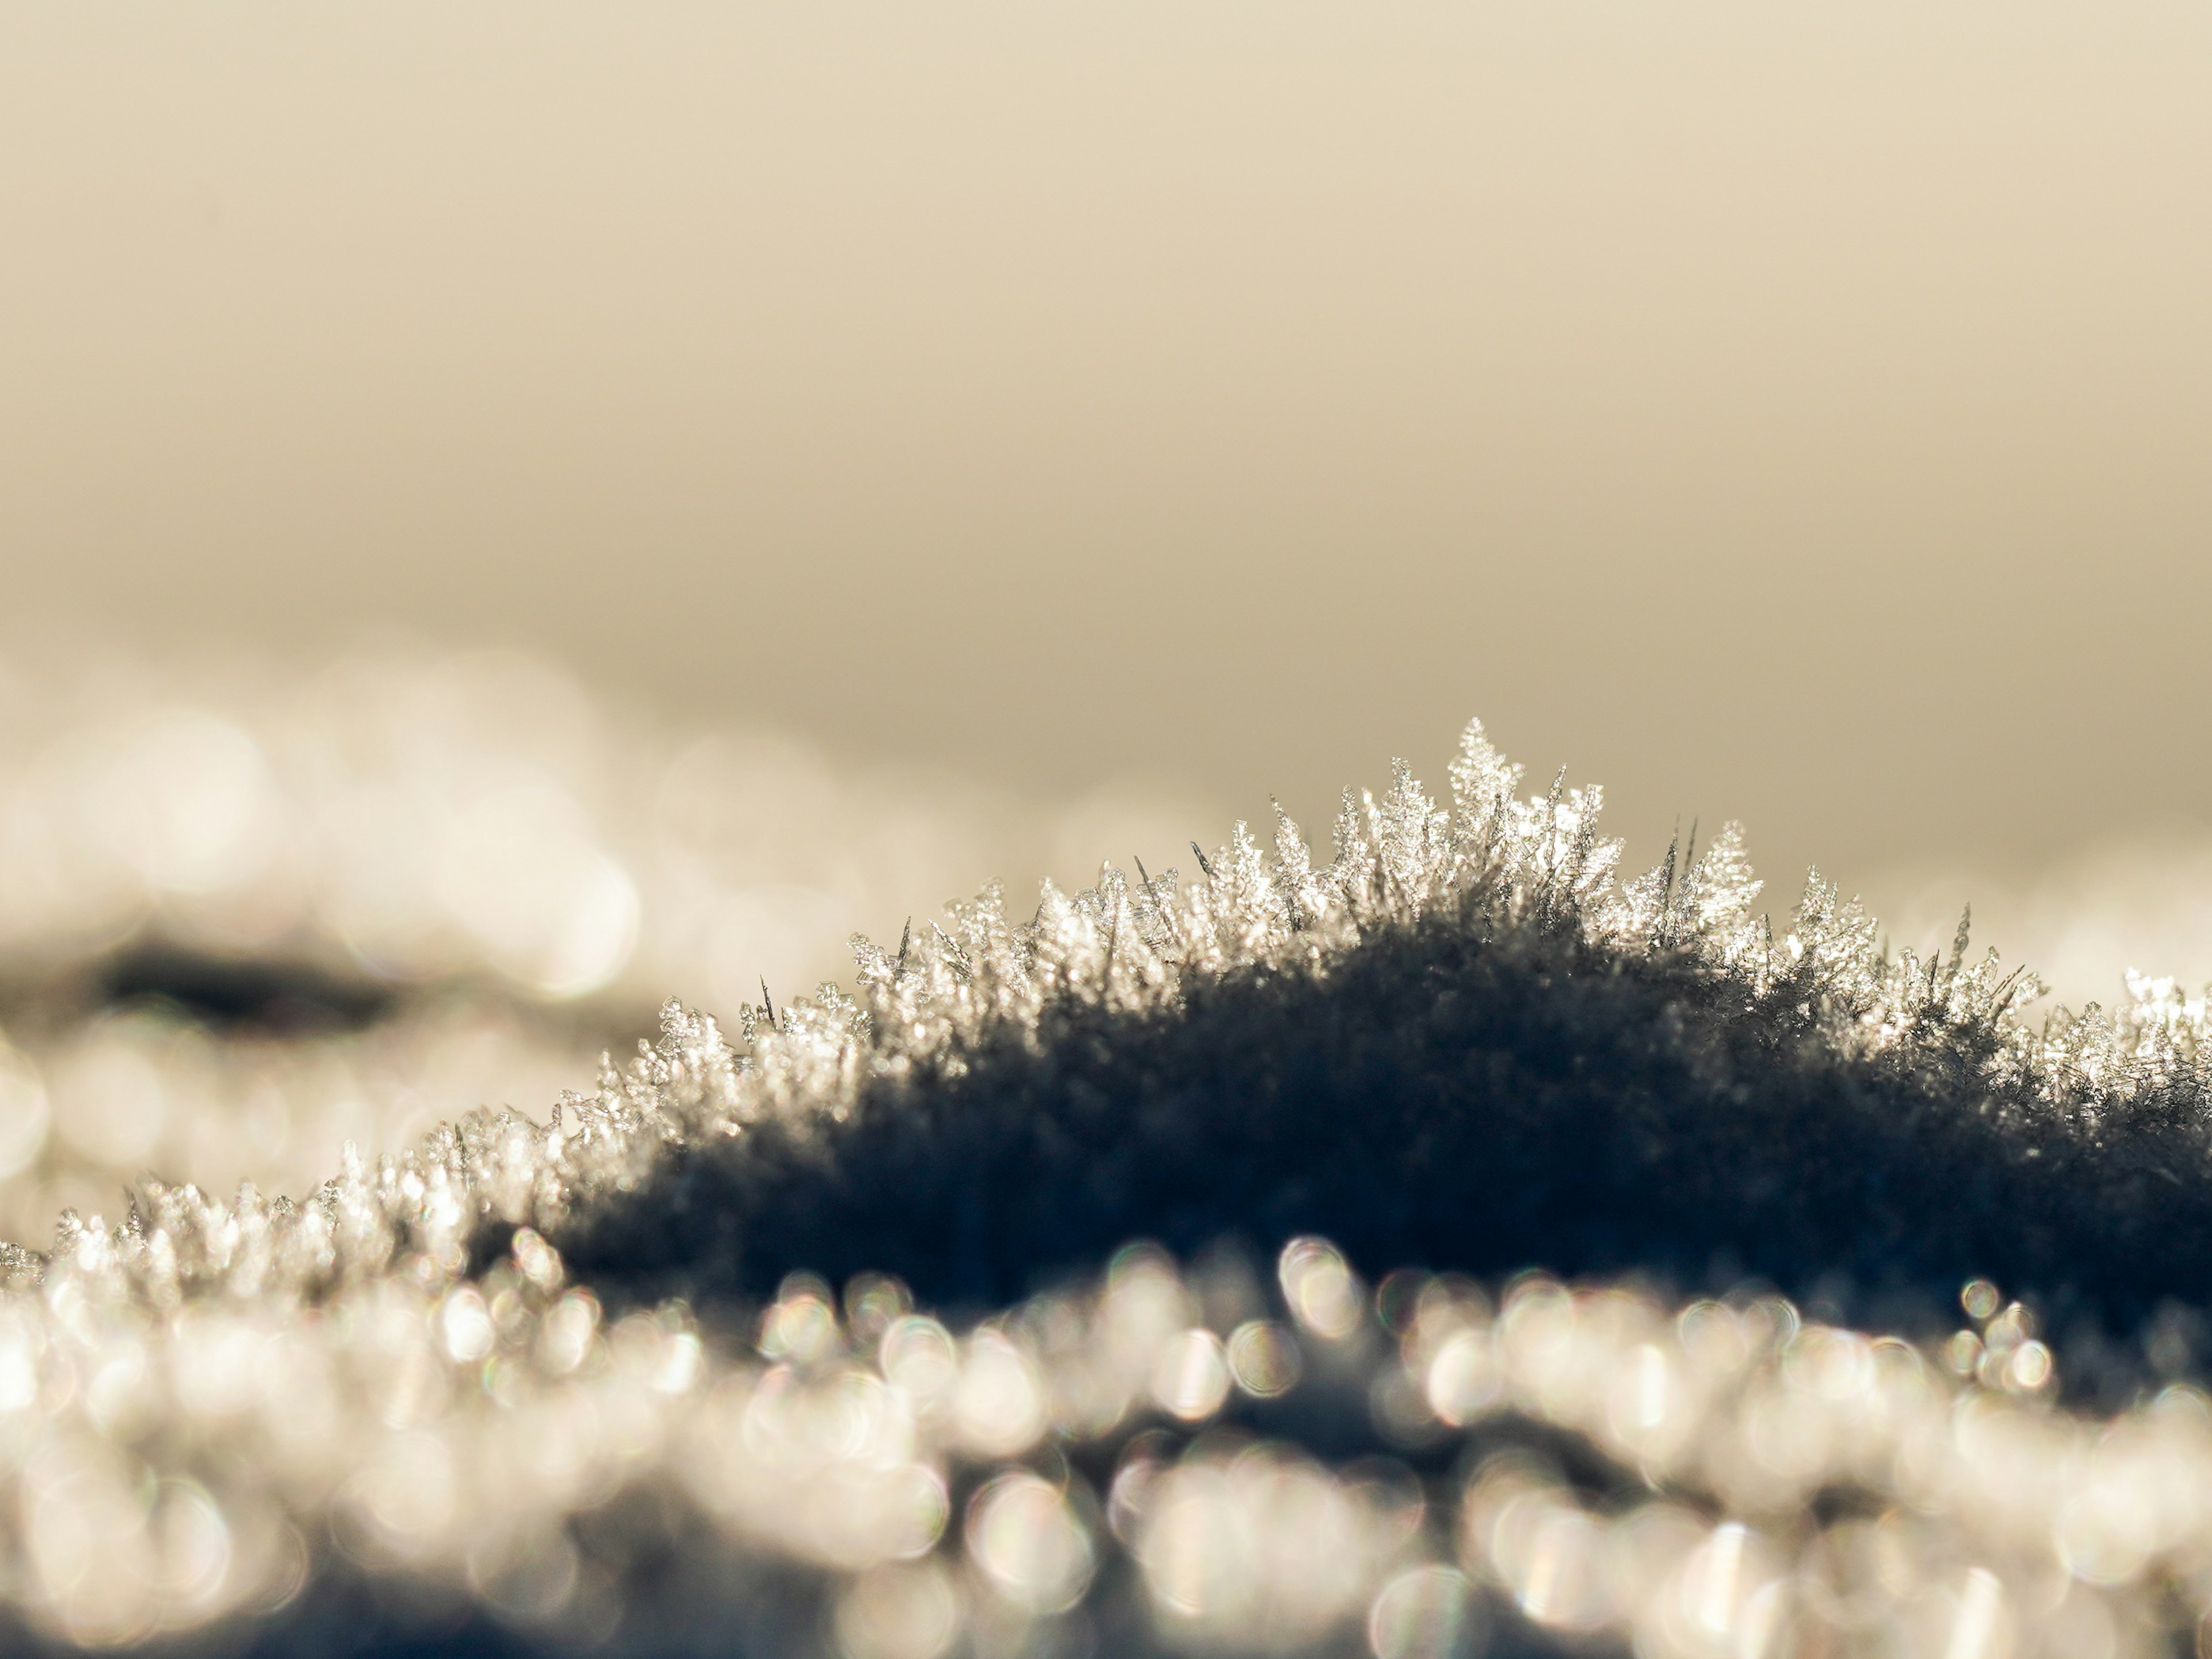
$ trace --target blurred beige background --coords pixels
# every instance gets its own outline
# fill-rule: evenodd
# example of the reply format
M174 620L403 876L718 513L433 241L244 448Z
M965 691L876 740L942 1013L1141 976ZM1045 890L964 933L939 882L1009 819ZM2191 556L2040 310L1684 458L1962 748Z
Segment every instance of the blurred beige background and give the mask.
M2107 996L2125 964L2212 978L2212 712L2200 690L2212 559L2212 9L2173 4L1180 5L41 5L0 9L0 557L9 629L146 648L319 656L378 633L540 652L659 722L777 730L841 777L915 769L1047 826L990 851L1009 878L1085 877L1135 811L1212 842L1276 793L1322 835L1342 782L1381 783L1401 751L1432 782L1470 712L1533 769L1605 781L1634 860L1656 858L1675 819L1740 817L1784 904L1814 861L1927 939L1974 899L1985 939L2046 966L2072 997ZM1103 800L1097 848L1075 852L1066 811Z

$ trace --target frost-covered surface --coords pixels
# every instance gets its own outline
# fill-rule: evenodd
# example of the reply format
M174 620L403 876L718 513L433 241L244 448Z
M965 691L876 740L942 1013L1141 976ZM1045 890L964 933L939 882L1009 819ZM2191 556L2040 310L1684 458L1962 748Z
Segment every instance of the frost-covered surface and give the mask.
M1048 809L927 774L835 765L805 744L763 732L688 730L600 704L556 667L513 653L445 653L389 647L301 669L230 656L166 663L142 656L0 651L0 1237L44 1237L61 1208L112 1210L117 1188L150 1168L227 1193L248 1178L267 1190L302 1191L336 1169L343 1141L398 1149L476 1103L511 1104L538 1113L611 1042L626 1048L668 996L716 1008L848 970L850 928L966 890L991 869L1050 867L1062 842L1095 849L1181 846L1188 814L1147 830L1145 803L1112 792Z
M856 940L857 988L713 1018L671 1005L658 1042L538 1118L483 1111L284 1200L142 1182L123 1218L65 1217L49 1253L10 1252L0 1326L0 1462L15 1492L0 1590L28 1631L88 1644L170 1637L297 1652L404 1643L933 1657L941 1652L1371 1651L1386 1658L1622 1638L1646 1655L1863 1652L2087 1655L2150 1650L2212 1602L2212 1405L2185 1379L2211 1262L2203 1005L2143 982L2119 1016L2020 1018L2033 982L1984 954L1883 955L1872 922L1816 879L1786 927L1767 925L1735 831L1622 885L1593 788L1532 795L1471 726L1440 807L1403 769L1383 799L1348 796L1326 866L1288 822L1204 855L1196 878L1115 870L1020 921L990 892L887 947Z

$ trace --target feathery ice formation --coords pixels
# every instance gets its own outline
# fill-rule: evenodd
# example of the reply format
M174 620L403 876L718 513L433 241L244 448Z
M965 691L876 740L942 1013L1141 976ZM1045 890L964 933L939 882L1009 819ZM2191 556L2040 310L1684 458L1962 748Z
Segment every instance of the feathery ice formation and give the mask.
M857 992L738 1011L738 1038L672 1005L658 1042L550 1115L479 1112L293 1200L140 1182L121 1225L65 1215L47 1255L8 1246L0 1322L0 1476L13 1487L0 1589L25 1637L60 1644L792 1653L1370 1652L1383 1659L1631 1643L1642 1656L1923 1652L1951 1659L2163 1651L2212 1606L2212 1404L2189 1382L2207 1272L2204 1006L2144 981L2119 1015L2021 1018L2033 981L1984 956L1886 954L1871 921L1817 880L1779 935L1761 919L1737 834L1621 885L1593 788L1534 797L1471 726L1439 808L1402 768L1386 798L1349 797L1325 868L1285 820L1270 854L1241 828L1193 881L1115 871L1014 926L992 892L887 951L860 940Z

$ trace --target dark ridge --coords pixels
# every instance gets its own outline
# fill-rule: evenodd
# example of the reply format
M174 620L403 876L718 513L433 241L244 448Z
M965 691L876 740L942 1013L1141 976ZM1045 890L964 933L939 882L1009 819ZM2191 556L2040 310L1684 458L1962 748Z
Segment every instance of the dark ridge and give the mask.
M94 988L98 1001L110 1006L154 1000L198 1023L216 1027L286 1034L361 1030L374 1024L390 1013L396 1000L390 988L363 980L344 978L304 963L211 957L157 945L143 945L118 956L104 966Z
M1980 1080L1990 1038L1979 1027L1942 1031L1871 1058L1842 1054L1800 988L1764 1000L1680 957L1626 957L1564 930L1498 932L1470 912L1371 939L1316 980L1302 971L1249 970L1194 988L1179 1014L1129 1017L1073 1003L1050 1014L1036 1048L1011 1038L927 1072L872 1085L846 1122L811 1127L769 1125L682 1156L663 1180L559 1238L576 1268L609 1291L741 1299L767 1294L787 1271L895 1271L939 1307L998 1306L1142 1236L1188 1256L1226 1235L1266 1250L1303 1231L1328 1234L1370 1273L1403 1263L1498 1274L1535 1264L1570 1275L1639 1272L1689 1291L1763 1277L1822 1314L1925 1334L1959 1324L1958 1285L1978 1273L2043 1310L2049 1328L2094 1357L2127 1348L2163 1305L2212 1300L2212 1199L2202 1105L2191 1096L2152 1092L2112 1113L2094 1133ZM2142 1367L2112 1360L2112 1388Z

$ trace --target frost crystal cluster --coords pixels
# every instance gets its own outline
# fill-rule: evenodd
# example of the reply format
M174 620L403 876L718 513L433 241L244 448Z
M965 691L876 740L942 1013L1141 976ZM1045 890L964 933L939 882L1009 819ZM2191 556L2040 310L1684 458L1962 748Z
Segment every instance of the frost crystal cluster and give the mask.
M2212 1266L2204 1005L2142 981L2121 1013L2021 1018L2034 984L1989 954L1887 952L1871 921L1816 878L1784 927L1768 924L1735 829L1622 884L1594 787L1534 793L1472 726L1439 805L1402 766L1385 796L1347 795L1326 865L1290 821L1199 856L1196 876L1115 868L1020 920L991 890L885 945L856 939L856 987L734 1009L734 1030L672 1003L657 1041L538 1117L482 1110L289 1197L139 1181L119 1217L64 1215L47 1253L8 1248L0 1319L0 1594L26 1639L334 1651L380 1644L923 1659L966 1654L1635 1652L1649 1659L1796 1655L2111 1656L2168 1651L2212 1606L2212 1401L2191 1382Z
M763 732L683 729L604 708L555 666L514 653L392 648L343 655L308 671L230 656L189 664L100 653L0 653L0 1237L44 1238L62 1208L112 1210L117 1188L150 1168L229 1193L243 1180L296 1194L337 1169L343 1143L396 1149L483 1101L541 1111L611 1042L626 1045L669 996L712 1009L846 971L849 930L972 885L979 871L1043 866L1056 845L1124 847L1151 810L1110 794L1051 811L928 775L836 767L806 744Z

